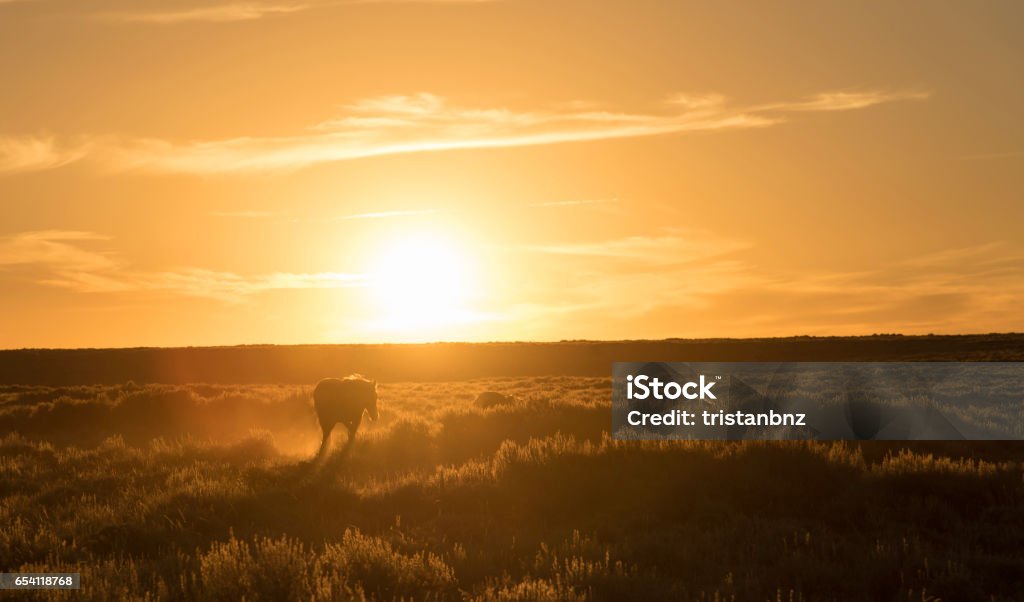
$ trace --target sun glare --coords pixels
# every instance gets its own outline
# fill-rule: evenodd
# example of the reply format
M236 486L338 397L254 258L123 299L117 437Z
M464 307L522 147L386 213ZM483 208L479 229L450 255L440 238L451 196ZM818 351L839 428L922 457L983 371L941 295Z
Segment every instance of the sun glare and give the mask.
M468 306L475 284L467 252L450 241L438 236L418 235L403 238L383 247L373 263L370 274L373 296L379 318L374 324L377 329L406 332L401 338L414 338L422 331L471 321L474 317Z

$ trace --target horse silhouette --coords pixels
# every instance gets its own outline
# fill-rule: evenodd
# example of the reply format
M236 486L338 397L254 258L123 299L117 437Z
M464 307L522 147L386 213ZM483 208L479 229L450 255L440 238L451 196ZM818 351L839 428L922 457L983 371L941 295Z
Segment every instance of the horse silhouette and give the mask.
M314 404L323 434L323 439L316 458L322 457L326 453L334 426L339 423L345 426L349 436L345 446L346 452L354 441L364 410L368 412L371 420L378 420L377 401L377 382L369 380L357 374L340 379L336 378L325 378L317 384L313 393Z
M474 400L473 404L478 407L485 408L494 407L500 405L514 405L517 401L516 397L492 391L486 391L479 394Z

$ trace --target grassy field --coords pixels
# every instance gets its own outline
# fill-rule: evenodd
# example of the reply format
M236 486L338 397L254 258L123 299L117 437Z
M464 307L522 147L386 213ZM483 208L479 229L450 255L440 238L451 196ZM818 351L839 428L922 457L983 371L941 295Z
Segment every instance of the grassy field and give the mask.
M0 567L7 571L79 571L84 587L76 596L49 592L52 598L231 600L370 599L479 600L1018 600L1024 598L1024 446L1014 443L885 444L620 442L610 441L610 379L598 377L548 376L381 385L380 421L365 424L347 456L337 452L346 438L339 428L332 457L313 463L319 435L307 385L204 385L0 386L0 473ZM477 408L473 397L485 389L516 395L515 404Z

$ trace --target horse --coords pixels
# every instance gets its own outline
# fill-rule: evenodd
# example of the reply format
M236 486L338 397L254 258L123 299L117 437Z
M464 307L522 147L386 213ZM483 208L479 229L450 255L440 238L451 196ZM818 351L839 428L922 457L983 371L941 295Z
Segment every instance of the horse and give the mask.
M335 424L342 423L348 431L349 436L346 446L346 451L354 440L365 409L373 421L378 420L377 401L377 382L356 374L341 379L335 378L325 378L318 383L313 391L314 404L323 434L323 440L316 458L322 457L327 450L331 434Z
M489 408L501 405L513 405L517 403L517 398L513 396L500 393L493 391L486 391L479 394L474 400L473 404L478 407L485 408Z

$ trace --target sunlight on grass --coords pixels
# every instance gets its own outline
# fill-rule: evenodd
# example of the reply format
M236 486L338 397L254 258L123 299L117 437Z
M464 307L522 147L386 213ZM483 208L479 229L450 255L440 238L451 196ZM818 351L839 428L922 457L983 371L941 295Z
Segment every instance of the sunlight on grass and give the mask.
M0 440L0 562L11 571L64 570L82 572L85 596L98 599L269 600L292 599L356 600L619 600L876 599L901 590L908 599L1015 599L1021 592L1001 574L1022 568L1015 539L1024 495L1024 467L1017 447L968 443L887 443L614 441L608 436L609 380L604 378L539 377L381 385L381 420L367 424L347 458L336 453L321 464L310 462L319 435L306 386L179 385L0 388L0 427L21 430ZM473 402L483 389L502 393L503 403ZM861 578L849 581L851 566Z

